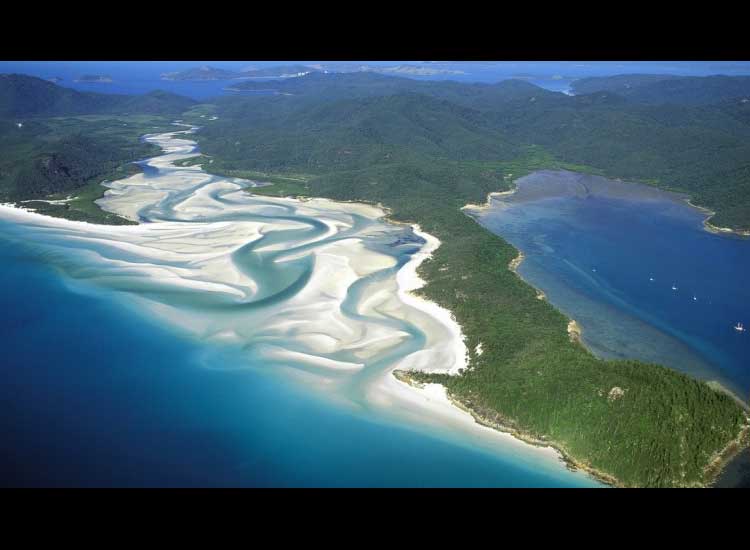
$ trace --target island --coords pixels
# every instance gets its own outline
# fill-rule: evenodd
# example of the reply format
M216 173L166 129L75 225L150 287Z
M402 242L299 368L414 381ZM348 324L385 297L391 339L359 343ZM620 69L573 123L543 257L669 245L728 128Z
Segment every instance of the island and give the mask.
M182 81L199 80L227 80L241 77L241 74L233 71L204 65L196 68L192 68L181 71L161 73L161 79L166 80Z
M465 71L448 69L443 69L431 67L426 67L411 65L398 65L400 66L388 67L368 67L367 70L378 72L385 74L416 76L456 75L462 75L467 73Z
M182 71L162 73L161 77L163 80L186 81L215 80L226 80L260 78L292 78L306 75L317 71L317 69L301 65L285 65L258 69L254 68L248 68L242 71L234 71L208 66L187 69Z
M73 81L84 83L112 83L113 81L112 77L108 75L102 75L86 74L80 76Z
M304 76L314 72L319 72L319 69L313 67L302 65L285 65L283 66L279 66L257 69L254 68L245 70L241 73L243 77L258 78L291 78Z

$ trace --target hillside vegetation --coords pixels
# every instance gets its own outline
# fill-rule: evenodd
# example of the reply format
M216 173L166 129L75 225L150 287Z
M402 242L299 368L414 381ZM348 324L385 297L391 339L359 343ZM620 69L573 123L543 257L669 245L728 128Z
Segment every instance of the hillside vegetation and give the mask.
M572 90L578 94L588 94L601 91L613 92L638 102L659 104L672 103L688 105L702 105L715 104L724 100L750 96L750 76L730 76L718 75L703 77L690 77L666 75L616 75L618 76L585 78L572 83Z
M228 98L215 101L216 121L207 122L196 137L214 172L275 182L272 187L252 189L254 193L297 194L383 203L396 221L417 222L444 243L419 270L428 283L421 293L452 311L463 328L471 354L471 369L456 377L412 373L413 380L445 383L451 395L487 423L504 425L534 438L553 443L580 464L629 486L683 486L708 484L713 476L708 464L744 429L747 419L742 409L730 398L689 377L657 365L597 359L566 333L567 319L507 268L517 252L499 237L492 235L459 210L465 203L483 203L488 192L509 189L514 179L536 169L557 167L618 175L616 169L654 179L641 163L665 174L688 170L679 163L691 163L712 174L711 167L699 165L698 149L707 148L716 156L741 147L746 125L721 109L694 110L680 105L668 113L604 92L576 98L545 92L526 84L494 87L498 100L489 102L485 91L475 105L464 95L461 104L448 100L442 83L418 83L422 91L392 89L414 84L375 79L391 91L376 97L362 92L360 75L351 81L337 74L339 85L321 84L317 74L308 90L302 85L309 76L294 80L295 96ZM721 160L726 166L743 165L740 154ZM735 187L747 205L746 193ZM474 352L480 342L484 353Z
M693 202L717 212L711 223L740 230L750 229L750 77L724 77L682 78L654 75L585 79L574 85L591 93L573 96L547 91L526 82L510 80L494 84L422 81L365 73L327 75L318 73L282 82L243 82L245 89L272 89L284 95L263 98L235 97L218 101L227 120L206 129L206 147L212 147L219 132L232 128L223 138L221 158L245 158L240 163L272 162L264 154L271 151L281 160L289 152L296 166L306 154L310 168L323 162L341 162L333 148L342 136L340 132L321 134L314 146L318 152L305 150L305 137L276 136L277 128L293 128L306 132L314 127L321 132L326 119L334 126L355 112L357 131L373 133L373 138L386 129L376 121L385 111L376 112L372 101L385 101L385 97L412 97L411 103L428 117L435 116L436 127L444 139L451 139L464 152L476 145L480 147L476 158L498 146L484 139L493 135L505 147L539 146L563 161L590 166L610 176L648 183L690 194ZM461 114L476 131L470 136L451 137L452 124L442 125L446 110L468 109ZM252 133L242 120L272 132L272 143L255 149ZM383 141L359 135L356 144L383 147ZM402 144L413 128L393 122ZM326 161L320 161L322 150L326 150ZM224 146L234 136L231 147Z
M125 223L121 218L101 211L92 203L106 191L100 184L102 180L122 178L139 170L132 162L158 153L159 149L139 140L144 133L172 130L171 119L197 103L191 99L160 91L139 96L117 95L81 92L61 87L41 79L22 75L0 75L0 201L18 202L43 213L75 219L111 223ZM70 196L76 197L65 204L50 204L39 199L65 199Z

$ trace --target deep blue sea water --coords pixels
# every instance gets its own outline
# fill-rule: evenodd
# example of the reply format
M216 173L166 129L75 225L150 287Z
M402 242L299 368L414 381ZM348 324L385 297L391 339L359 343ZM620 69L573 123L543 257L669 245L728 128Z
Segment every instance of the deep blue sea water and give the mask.
M595 484L560 467L553 472L537 471L513 457L474 449L469 445L351 413L309 393L280 376L261 369L227 369L240 359L229 351L182 337L130 309L117 294L71 282L16 242L0 239L0 330L3 348L0 382L0 486L318 486L563 486ZM7 230L7 222L0 222L0 236Z
M519 194L495 199L494 206L480 215L480 222L524 252L526 257L518 272L525 280L545 292L549 301L582 325L584 342L598 355L616 358L634 358L660 363L707 380L718 380L747 401L750 394L750 332L739 333L732 327L739 321L750 327L750 289L745 278L750 269L750 239L709 233L703 229L704 214L672 196L656 192L651 188L563 172L543 172L518 180ZM568 185L566 192L554 192L554 185Z

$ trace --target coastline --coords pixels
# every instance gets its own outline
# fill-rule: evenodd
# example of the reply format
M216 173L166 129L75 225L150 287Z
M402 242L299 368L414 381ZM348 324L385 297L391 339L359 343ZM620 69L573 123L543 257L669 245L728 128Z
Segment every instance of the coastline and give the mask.
M425 241L395 275L399 298L405 304L431 317L430 326L437 322L448 330L450 337L446 338L442 328L427 337L433 341L422 352L421 356L429 358L424 371L453 375L460 373L468 364L468 351L462 329L451 312L424 297L417 291L428 283L418 275L419 266L442 244L438 238L422 230L418 224L390 219L391 210L379 203L369 203L365 201L336 201L328 198L296 197L300 203L326 203L357 208L377 209L377 217L390 224L411 227L415 234ZM424 423L424 416L430 417L427 422L461 434L467 433L484 448L497 449L499 444L515 456L527 457L527 463L541 463L543 469L553 468L558 472L566 472L558 466L561 460L557 451L530 446L521 439L495 431L487 433L490 427L484 426L451 401L443 399L434 392L427 396L413 387L400 383L392 372L404 363L400 361L383 374L383 385L376 387L385 399L394 398L402 407L394 411L398 415L411 405L415 423ZM93 230L104 235L138 234L148 227L156 228L150 224L139 223L132 226L116 227L57 218L9 205L4 217L19 220L45 220L45 225L64 228L76 227L83 231ZM186 319L180 322L166 311L159 309L154 312L177 324L176 328L193 332ZM165 151L163 155L181 155L179 149ZM107 189L107 199L119 197L110 191L115 185ZM223 289L206 287L202 290L222 291ZM389 385L390 379L396 383ZM172 134L184 132L178 130ZM172 283L177 284L178 277Z
M741 237L750 237L750 230L746 231L718 227L711 224L710 220L716 213L708 208L693 204L688 194L656 188L661 192L670 195L694 209L707 215L702 223L704 230L710 233L720 235L735 235ZM485 203L481 205L473 204L466 204L460 209L473 218L472 211L485 211L492 207L493 198L504 196L511 196L519 190L515 179L510 190L505 191L488 193ZM546 301L546 294L526 280L517 272L525 258L523 251L517 249L517 256L508 264L508 269L520 277L523 281L537 292L537 299ZM572 342L576 341L585 347L591 354L595 353L582 343L582 326L575 320L562 312L569 320L567 330ZM746 403L732 392L719 383L714 381L715 386L709 383L714 391L720 391L727 394L747 409L750 404ZM632 183L621 179L613 180L628 185ZM529 176L541 170L537 170L522 177ZM585 172L577 172L586 175L592 175ZM635 181L635 185L645 185ZM561 170L571 172L571 170Z
M516 439L534 445L531 441L536 441L538 446L550 447L551 444L535 439L530 434L523 434L519 431L517 436L513 432L513 427L506 430L502 429L503 425L502 422L498 422L488 415L482 415L481 412L472 412L468 406L461 403L449 396L449 401L451 401L456 409L462 409L473 417L476 424L485 426L498 432L510 433ZM417 286L413 288L408 288L403 292L408 296L411 291L416 290L428 283L419 278L416 272L419 265L425 259L441 244L439 240L429 235L434 241L426 243L414 256L412 259L399 270L398 275L408 265L410 265L414 260L419 259L413 267L413 273L406 272L402 277L406 277L406 287L413 286L416 282ZM523 255L519 252L519 256L509 263L512 265L516 262L511 270L515 271L521 263L523 259ZM452 322L458 326L458 333L462 340L461 327L453 319L449 310L439 308L448 315ZM515 192L514 190L497 193L492 193L488 195L487 207L489 207L490 202L493 195L503 195ZM331 201L334 202L347 202L351 203L368 204L364 201ZM596 474L596 470L591 469L591 476L602 475L606 476L608 475L600 472ZM406 223L406 225L410 225L414 228L415 232L420 231L419 226L415 224L410 224ZM412 297L421 299L431 304L433 303L422 298L417 294L411 294ZM578 469L590 472L585 469L589 467L582 463ZM386 219L390 223L398 223L403 224L406 222L400 222L390 219ZM456 362L449 368L449 372L458 363ZM611 478L614 485L617 486L617 480ZM561 455L565 456L564 452L557 449ZM429 249L428 244L435 246ZM394 379L398 376L393 372ZM401 290L401 284L399 284L399 293ZM571 460L571 464L577 464ZM322 200L332 200L330 199L319 199ZM524 440L525 436L529 441ZM724 451L718 454L721 456ZM307 199L311 201L316 199ZM428 248L429 252L425 253ZM415 277L418 282L414 281ZM437 304L433 304L438 307ZM387 209L382 210L387 211Z
M723 393L730 397L747 412L750 413L750 404L745 402L739 396L716 380L709 380L705 383L715 391Z
M707 215L706 216L702 223L704 230L713 234L722 235L734 235L742 237L750 237L750 230L740 230L729 228L721 227L713 225L710 221L716 214L716 212L702 206L692 203L690 196L684 199L689 206Z
M572 342L577 342L583 345L582 340L582 329L578 323L575 320L571 319L567 326L567 331Z
M613 487L627 487L611 474L596 469L571 457L563 445L552 441L543 441L530 434L496 420L499 415L496 411L494 419L481 410L474 408L472 402L466 402L448 392L448 398L456 406L470 413L478 423L509 434L532 445L550 446L559 452L570 469L584 471L596 479ZM736 438L728 442L724 448L714 454L704 468L706 482L686 485L692 487L711 487L715 483L724 467L746 448L750 446L750 414L746 418L747 423L740 431ZM679 196L689 206L708 215L703 222L704 230L717 234L733 234L744 237L750 235L750 231L740 231L727 228L717 228L708 221L715 213L707 208L695 205L691 202L689 197ZM468 204L461 208L472 218L471 211L483 211L491 208L494 197L513 195L519 188L514 183L513 188L506 191L488 193L486 202L482 205ZM583 346L589 353L593 353L582 341L582 329L578 322L563 313L568 320L567 330L570 340ZM518 270L526 256L517 248L517 256L508 264L508 269L519 277L537 292L537 299L546 299L545 294L520 276ZM747 412L750 407L735 394L716 381L705 381L706 385L716 392L727 394ZM405 383L416 385L421 383L411 377L407 371L400 371L399 375Z
M562 445L538 440L531 435L507 426L472 408L470 403L464 403L456 396L447 394L447 387L438 383L446 392L448 401L454 406L470 414L475 423L501 433L505 433L523 442L540 448L552 446L559 455L562 461L567 464L572 471L580 470L587 473L592 478L614 487L626 486L608 473L599 471L587 464L579 461L569 455ZM728 463L735 454L730 449L737 448L738 453L742 448L733 439L712 461L714 470L706 483L701 483L693 486L708 486L713 482L720 471L715 465ZM484 210L491 208L494 199L514 194L518 188L515 184L512 189L500 192L489 192L484 205L467 204L460 209L472 218L471 211ZM537 291L537 299L546 300L544 293L526 281L518 274L518 270L525 257L522 251L517 250L517 255L509 262L508 269L516 274L528 285ZM575 319L568 318L568 334L571 340L580 343L588 352L593 353L582 343L581 328ZM421 372L426 372L419 369L397 369L393 370L393 376L404 384L414 385L402 379L409 370ZM389 223L413 225L390 218L391 212L389 208L377 202L377 206L387 211L387 219ZM344 201L348 202L363 202L368 205L368 201ZM686 198L674 196L681 202ZM713 386L711 390L718 391Z
M452 337L446 348L452 351L454 359L448 366L441 368L418 368L419 372L456 375L469 366L468 353L462 328L455 319L452 312L421 296L417 291L428 283L418 275L419 266L431 257L442 243L438 238L421 230L420 224L392 219L392 209L379 202L363 200L336 200L326 197L292 194L283 198L305 203L318 202L374 208L379 211L379 217L389 224L411 227L415 234L424 239L425 243L396 274L399 297L403 303L427 314L448 329ZM403 359L388 372L380 388L384 397L394 397L406 404L418 403L420 416L428 411L433 417L430 421L456 426L464 433L481 433L485 430L493 430L482 434L483 444L490 445L499 440L505 446L510 445L519 446L519 453L531 453L540 460L565 464L567 459L559 451L545 444L535 444L480 422L455 400L441 399L435 394L425 395L413 386L402 383L395 373L403 368ZM256 193L257 187L245 188L248 193L265 197L265 193ZM212 173L201 166L203 172ZM494 193L500 195L513 192Z
M433 420L449 423L460 422L461 431L492 430L486 436L510 437L503 444L514 442L543 459L550 459L562 464L571 472L582 471L594 480L609 486L620 486L615 478L574 460L557 446L512 429L507 429L483 418L450 394L443 384L423 384L405 380L409 371L454 376L471 367L469 354L462 328L451 311L419 295L416 291L430 283L420 277L418 270L421 264L430 258L435 250L442 244L438 238L421 230L419 224L392 219L392 209L379 202L363 200L340 200L296 194L284 197L303 202L318 200L355 205L365 205L379 209L383 214L383 220L391 224L411 227L415 234L427 241L397 273L398 293L402 302L428 314L450 329L453 336L453 352L456 359L451 366L441 369L437 368L429 369L405 366L402 360L387 373L381 387L384 394L390 394L406 403L418 402L423 411L430 411L434 416ZM513 270L519 266L525 257L519 250ZM512 194L515 190L490 193L489 197ZM546 300L544 293L537 290L537 299ZM429 386L435 391L427 391L424 386ZM247 188L247 192L253 193L254 188Z
M490 417L475 409L469 404L465 403L450 393L443 385L437 384L441 386L445 391L447 399L453 406L470 415L476 424L500 433L509 435L521 442L540 449L552 449L558 455L559 459L570 472L582 471L594 479L608 486L622 488L627 487L613 476L594 468L587 464L573 459L559 443L549 440L542 440L529 433L510 426ZM418 389L424 388L425 384L414 379L408 370L397 370L392 373L396 379L405 384Z
M719 452L711 459L704 469L709 480L704 487L714 487L724 469L747 448L750 447L750 416L748 416L746 425L740 432L736 439L732 440Z
M601 483L616 488L631 488L614 476L591 466L587 463L574 458L564 446L558 442L551 440L541 439L530 433L503 422L499 414L494 411L494 419L486 412L473 407L472 403L463 401L449 392L443 385L447 398L454 406L471 415L478 424L509 435L523 442L536 447L554 449L559 455L561 460L571 472L582 471ZM741 430L736 438L729 441L725 447L716 453L708 462L704 468L706 479L705 483L699 483L684 485L685 488L708 488L714 485L724 468L745 449L750 446L750 416L747 416L747 423ZM396 378L403 383L418 388L423 388L425 383L415 380L407 370L400 370L393 373Z
M476 204L470 203L463 206L460 210L468 210L466 211L477 210L481 211L491 208L493 198L498 197L504 196L508 196L513 194L517 191L517 187L514 180L511 189L504 191L494 191L487 194L487 198L484 204Z
M677 201L686 203L690 207L697 210L706 215L702 223L704 230L711 233L719 235L733 235L741 237L750 237L750 230L743 230L717 226L711 223L711 219L716 216L716 212L707 207L696 204L692 202L692 198L688 193L681 191L676 191L655 186L651 184L641 182L624 180L620 178L607 178L614 181L628 185L640 185L657 190L668 195L672 195ZM489 209L492 205L493 198L512 195L518 191L517 180L540 171L564 171L593 176L599 176L601 175L589 172L581 172L564 168L552 168L550 169L541 169L535 170L516 179L511 182L511 188L505 191L494 191L487 194L487 198L484 204L477 204L469 203L462 207L461 210L473 211L471 210L481 211Z
M518 275L517 271L521 264L525 260L525 256L523 252L519 250L517 257L512 260L511 261L508 266L509 270Z
M404 303L426 313L448 328L451 334L453 343L452 350L455 358L453 364L445 370L434 369L430 372L441 372L451 375L458 374L468 366L468 350L465 344L465 336L462 329L451 312L435 303L424 298L415 292L427 284L418 274L418 269L423 262L431 257L433 252L442 244L439 239L421 230L419 224L410 224L415 234L424 239L425 243L396 274L399 296Z

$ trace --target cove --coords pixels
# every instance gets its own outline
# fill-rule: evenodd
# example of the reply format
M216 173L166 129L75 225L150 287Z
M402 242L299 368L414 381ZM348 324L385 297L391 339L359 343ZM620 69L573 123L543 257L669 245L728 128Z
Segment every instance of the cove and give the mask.
M466 209L485 227L523 251L525 258L517 271L522 278L545 293L547 299L582 327L583 343L597 355L607 358L630 358L662 364L705 380L716 380L747 402L750 386L750 334L733 330L736 323L750 323L750 289L744 279L750 267L750 240L738 236L713 234L704 229L705 213L687 204L684 196L647 186L566 171L543 170L518 179L515 192L492 195L486 207Z

